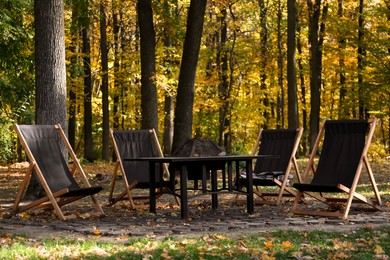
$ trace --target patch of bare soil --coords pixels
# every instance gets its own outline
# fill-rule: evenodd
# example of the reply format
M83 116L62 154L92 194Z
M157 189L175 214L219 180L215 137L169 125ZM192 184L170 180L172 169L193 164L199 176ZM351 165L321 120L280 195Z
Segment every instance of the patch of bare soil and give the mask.
M4 167L0 167L0 233L15 234L22 234L39 238L61 237L76 238L89 238L112 241L116 241L130 237L139 237L146 236L161 237L174 235L181 236L192 236L207 233L225 233L229 235L237 235L255 232L266 232L277 229L319 229L339 231L347 231L362 227L372 228L381 225L389 225L390 221L389 203L390 199L390 164L388 161L379 163L372 163L372 167L375 174L376 181L383 200L383 212L355 210L351 212L349 220L345 220L314 217L303 217L292 216L290 212L291 202L286 202L279 206L263 205L256 205L254 214L249 216L246 212L245 198L241 197L236 204L233 195L219 195L219 206L218 210L212 210L210 196L201 196L189 201L190 218L186 220L180 219L180 209L171 195L163 195L158 201L157 214L150 214L148 204L138 201L136 209L130 209L128 201L122 201L110 207L108 203L108 195L114 164L101 162L83 165L84 170L87 174L92 185L101 185L105 189L98 195L98 200L106 215L102 218L97 217L91 200L86 198L63 207L64 213L73 219L66 221L59 221L57 216L53 212L40 209L20 214L9 219L3 219L4 215L12 205L29 163L19 163ZM358 189L369 190L369 180L364 172ZM117 191L122 191L122 180L119 178ZM307 204L314 203L308 199ZM147 194L147 190L143 190L144 194Z

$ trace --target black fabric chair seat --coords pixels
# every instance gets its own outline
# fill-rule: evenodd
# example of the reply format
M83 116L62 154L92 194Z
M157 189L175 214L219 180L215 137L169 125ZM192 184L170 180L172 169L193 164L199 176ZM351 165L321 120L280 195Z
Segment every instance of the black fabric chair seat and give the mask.
M367 156L367 152L374 133L376 122L376 118L368 120L325 120L320 129L307 166L304 179L308 180L308 183L297 183L293 185L298 191L292 210L293 214L328 216L339 217L345 219L347 218L353 202L367 204L378 210L376 206L381 204L381 200ZM339 201L343 206L336 212L329 213L326 208L319 210L314 210L299 203L300 198L305 194L327 204L335 202L334 196L327 196L327 193L343 193L349 197L345 200ZM376 198L376 202L356 191L361 173L365 165L371 183L371 187L374 192ZM310 181L309 172L314 174ZM319 154L318 162L314 158Z
M149 168L150 166L148 161L126 160L127 159L143 157L163 157L163 153L159 144L157 136L154 129L143 129L139 130L111 130L110 133L116 157L116 164L111 185L109 196L110 206L121 200L129 200L131 209L135 207L133 199L149 199L149 195L136 194L135 189L150 189L150 173ZM168 193L174 193L174 187L176 183L176 180L172 180L167 166L163 163L162 167L155 167L155 181L156 188L167 188L159 191L159 194ZM114 196L115 187L116 181L115 183L116 176L120 173L122 174L126 192L122 192ZM132 192L131 196L127 195Z
M77 188L73 188L69 189L69 192L60 196L61 197L69 197L86 196L96 194L103 190L103 187L101 186L95 186L93 187Z
M95 194L101 191L103 187L90 187L87 177L66 137L66 136L60 125L15 125L15 129L17 133L22 146L30 162L31 167L29 167L14 204L12 215L41 206L46 207L52 206L59 217L63 220L67 218L62 211L60 207L86 196L91 196L92 202L101 216L103 216L104 212L98 203ZM19 205L25 193L32 174L36 175L37 179L45 190L46 196L23 206ZM84 183L82 188L74 178L77 174L82 176L81 183ZM64 200L60 203L57 202L56 198L72 198ZM73 164L71 170L68 164L69 156ZM68 156L63 155L63 148L66 148ZM67 189L67 193L63 194Z
M258 186L275 186L274 178L282 182L285 175L285 172L277 171L267 171L269 172L253 173L253 185ZM245 184L246 178L246 174L247 173L243 172L240 175L240 182L244 182ZM289 178L290 180L293 176L289 174ZM288 182L287 185L289 184Z
M300 181L300 176L298 167L295 156L297 151L302 134L304 128L300 128L296 129L264 129L260 131L256 144L251 154L266 155L277 155L279 158L261 158L257 159L253 169L253 185L256 186L258 192L254 192L262 198L264 203L280 203L282 197L288 193L294 195L291 188L288 187L293 176L290 173L291 168L294 167L298 181ZM237 181L237 185L240 189L243 186L247 186L247 175L244 169L239 175ZM263 193L257 188L263 186L272 186L279 187L279 192L271 192ZM272 197L270 196L278 197L276 201L269 200L267 197ZM285 182L284 180L286 175L288 176Z
M300 191L305 192L343 192L336 186L338 185L327 185L311 184L295 183L294 182L293 187Z

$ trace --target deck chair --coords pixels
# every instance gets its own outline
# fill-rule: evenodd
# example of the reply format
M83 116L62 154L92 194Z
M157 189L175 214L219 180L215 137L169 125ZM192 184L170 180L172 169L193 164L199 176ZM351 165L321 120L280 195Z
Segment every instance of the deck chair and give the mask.
M109 193L109 202L111 206L121 200L129 200L131 209L134 209L134 200L150 199L148 195L133 195L132 192L134 188L149 189L149 162L145 161L123 161L127 158L144 157L162 157L163 154L154 129L146 129L144 130L111 130L110 134L116 158L116 162ZM170 175L167 167L164 163L164 170L163 174L156 166L156 183L158 187L157 196L159 197L168 190L174 192L174 180L164 180ZM115 197L114 194L117 177L120 173L124 182L124 190Z
M291 168L294 166L297 178L300 183L301 179L296 157L297 152L303 131L302 127L295 129L279 129L261 130L259 134L255 145L252 151L252 154L267 155L279 155L278 159L261 158L256 161L253 172L253 183L255 187L254 192L257 195L262 199L261 203L266 204L279 204L283 197L288 197L295 196L296 192L290 187L288 187L290 181L292 177ZM262 192L260 187L264 187L265 186L279 186L279 192ZM245 184L246 180L246 172L241 172L239 176L239 185ZM277 197L276 200L269 199L273 197Z
M314 175L310 183L297 183L292 186L298 190L292 209L293 214L308 215L313 215L333 217L338 217L343 219L347 219L352 203L364 203L376 209L380 209L376 206L381 204L381 200L367 156L367 152L373 135L376 124L376 118L368 120L325 120L320 130L308 163L304 176L304 180L307 180L308 174L313 171ZM336 207L336 211L300 209L298 202L304 193L322 202ZM356 192L363 166L365 165L371 184L373 190L376 197L376 202ZM315 166L315 158L319 150L319 145L323 138L322 147L318 163ZM335 194L345 194L341 197Z
M101 191L103 187L91 187L87 178L60 125L14 125L21 144L25 151L30 163L20 189L18 193L11 212L8 217L31 209L44 207L49 208L54 208L55 212L62 221L67 219L61 209L62 206L80 199L87 196L90 196L95 207L100 215L105 215L97 200L95 194ZM20 205L33 172L35 173L45 192L46 196L31 202L25 205ZM60 142L64 145L72 160L74 166L70 169L61 151ZM76 173L79 173L83 182L85 187L80 187L74 178Z

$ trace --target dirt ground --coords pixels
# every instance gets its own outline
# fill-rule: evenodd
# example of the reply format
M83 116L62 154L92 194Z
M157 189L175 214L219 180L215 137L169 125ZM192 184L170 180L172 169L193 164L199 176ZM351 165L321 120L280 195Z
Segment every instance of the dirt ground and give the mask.
M57 216L51 211L38 210L20 214L9 219L2 218L12 205L27 167L28 163L19 163L4 167L0 167L0 233L31 236L38 238L63 237L74 238L92 238L101 240L116 241L130 237L150 236L154 237L177 236L194 236L207 233L223 233L231 235L237 235L255 232L266 232L277 229L284 229L311 230L318 229L340 231L350 231L362 227L374 228L378 226L390 224L390 174L390 162L372 163L376 179L383 201L382 211L362 210L352 210L348 220L319 217L295 216L290 213L291 202L286 202L279 206L265 205L256 205L254 214L250 215L246 214L246 207L244 197L235 204L233 195L226 195L220 196L218 210L211 210L210 196L201 196L189 202L190 218L186 220L180 219L180 208L175 203L173 196L165 195L158 201L157 214L151 214L147 204L138 204L136 209L131 210L127 201L119 202L110 208L107 201L110 182L114 165L101 163L85 165L83 167L89 178L92 185L100 185L105 188L99 195L99 202L105 212L106 216L102 218L97 217L90 199L86 198L63 208L66 215L71 216L71 220L59 221ZM364 189L369 188L367 177L363 174L360 186ZM308 204L313 202L308 200Z

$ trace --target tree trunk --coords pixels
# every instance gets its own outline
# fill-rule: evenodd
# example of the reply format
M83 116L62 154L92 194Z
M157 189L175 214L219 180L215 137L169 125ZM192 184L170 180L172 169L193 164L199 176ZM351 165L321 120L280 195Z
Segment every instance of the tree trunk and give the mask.
M339 118L343 118L347 116L348 112L347 105L345 100L347 92L346 86L346 82L344 57L344 53L346 46L346 40L343 34L344 33L340 33L340 37L338 41L339 55L339 83L340 87L339 94L339 111L338 116ZM343 18L343 0L338 0L338 16L341 21Z
M359 26L358 35L358 59L357 57L358 63L358 82L359 90L358 88L359 106L359 118L362 119L366 117L368 109L367 110L367 105L365 101L365 97L364 74L364 64L366 53L364 39L364 19L363 12L364 4L364 0L359 0L359 15L358 22Z
M168 156L171 152L173 135L173 98L169 88L173 87L169 85L167 90L165 91L164 98L164 120L163 143L163 154ZM168 79L172 77L172 73L171 68L173 65L174 60L169 50L172 48L172 35L170 34L170 30L164 29L164 47L166 47L164 62L166 65L165 71L165 75ZM168 2L169 1L164 1L164 15L165 13L164 21L170 23L172 19L176 20L177 23L177 15L172 11L171 7Z
M217 57L218 57L217 63L219 80L218 90L218 94L221 106L219 109L219 138L218 145L226 148L225 137L229 124L227 117L228 111L228 75L228 55L229 55L226 44L227 42L227 16L226 7L223 7L219 16L220 24L220 38Z
M306 89L305 76L303 70L302 54L301 33L300 25L298 23L297 30L298 35L297 44L297 50L299 55L298 64L299 74L301 94L302 114L302 126L305 130L304 135L303 133L302 140L303 154L306 155L307 153L308 140L307 136L307 132L306 130L308 129L307 122L307 110L306 93Z
M101 55L102 77L102 87L101 85L102 93L102 105L103 123L102 144L102 160L108 161L110 157L109 144L109 116L108 83L109 85L108 78L108 53L106 27L106 4L105 0L102 0L100 7L100 30L101 36L100 43Z
M268 49L268 35L267 16L268 8L264 0L259 0L258 2L260 10L260 86L261 94L264 95L263 104L265 109L263 113L264 119L262 126L262 128L268 128L267 126L269 119L269 113L267 110L269 106L269 102L267 92L267 71Z
M281 30L282 14L281 0L278 0L277 24L277 34L278 42L277 40L278 52L278 56L277 60L278 68L278 83L280 90L280 94L278 95L277 116L278 128L284 128L285 124L284 106L285 100L284 82L283 78L284 72L283 67L284 69L284 65L283 56L284 58L283 49L282 34Z
M82 49L83 55L84 77L84 125L83 129L84 135L84 158L92 163L95 158L93 153L94 147L92 133L92 79L90 63L90 49L89 26L85 25L85 26L82 30L83 45Z
M310 49L310 88L311 94L310 103L311 107L310 116L310 132L309 136L310 150L312 150L317 136L319 131L320 109L320 99L321 77L322 65L321 54L321 50L319 44L318 35L319 27L319 23L321 8L320 10L321 1L317 0L313 1L309 0L307 2L309 14L309 33L308 38Z
M35 87L36 103L36 125L47 124L52 125L60 123L64 130L67 132L67 128L66 121L67 115L66 96L67 98L66 83L65 50L64 25L64 6L62 0L34 0L34 6L35 28L35 77L36 83ZM43 187L38 183L35 173L28 187L25 198L36 198L43 196ZM68 156L65 148L62 148L65 158Z
M84 157L87 161L92 162L94 161L94 146L92 132L92 79L91 70L90 47L90 37L88 9L88 0L84 0L79 2L80 6L80 12L82 31L82 44L83 64L84 78L83 76L84 92L84 124L83 128L84 150Z
M299 128L298 105L297 91L296 68L296 60L295 56L296 50L296 25L297 17L296 0L288 0L288 26L287 49L287 69L288 91L288 128Z
M188 139L192 137L193 102L194 100L194 90L196 71L197 66L204 20L205 11L207 0L191 0L190 6L188 11L187 26L180 71L176 102L174 125L174 136L172 148L173 152Z
M75 44L70 47L70 51L74 54L70 58L71 63L68 69L70 72L71 83L69 85L69 91L68 95L69 101L68 131L68 140L72 148L75 150L76 136L77 99L76 91L77 89L77 84L73 84L80 76L78 72L79 60L78 55L79 49L78 44ZM78 19L78 15L77 17L78 12L77 5L73 2L72 9L72 22L70 31L72 39L78 39L80 33Z
M155 57L155 34L153 22L152 0L139 0L137 4L138 19L140 35L141 70L141 109L142 119L141 124L143 129L149 129L154 128L157 134L158 132L158 108L157 91L155 81L156 66Z
M113 23L114 45L114 79L113 102L113 128L118 130L119 126L120 115L119 108L119 100L120 102L119 95L121 86L120 75L120 70L121 70L120 66L121 48L120 42L121 36L120 38L121 28L118 20L119 15L116 11L119 9L114 0L112 4L113 16Z
M55 124L60 123L63 128L67 130L66 121L67 112L66 105L66 79L65 56L64 21L64 8L62 0L36 0L34 3L35 27L35 49L36 55L35 59L36 81L36 124Z

